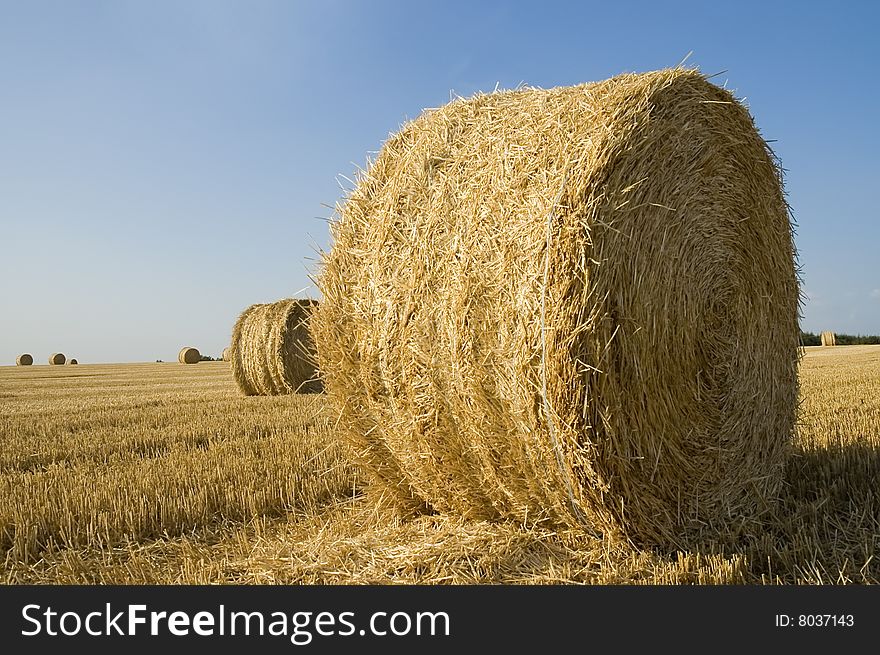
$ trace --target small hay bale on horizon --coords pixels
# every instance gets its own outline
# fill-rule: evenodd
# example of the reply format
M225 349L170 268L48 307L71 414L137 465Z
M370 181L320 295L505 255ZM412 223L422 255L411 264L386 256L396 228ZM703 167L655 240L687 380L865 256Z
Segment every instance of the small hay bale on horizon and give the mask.
M29 366L33 364L33 356L28 353L24 353L16 357L16 366Z
M229 355L236 384L244 395L279 395L297 393L319 393L324 389L318 374L314 341L311 334L310 320L318 301L307 299L285 299L274 303L252 305L243 311L234 325Z
M62 353L54 353L49 356L49 361L48 359L50 365L64 365L66 361L66 356Z
M178 359L179 363L186 364L195 364L199 362L201 358L200 352L196 348L190 347L183 347L179 352Z
M78 365L78 363L77 359L73 358L72 358L68 361L68 365Z
M697 71L680 68L617 77L598 83L547 89L524 88L478 95L427 111L391 136L338 211L317 283L324 296L312 321L322 377L342 435L356 448L378 494L396 500L404 511L425 508L469 518L569 525L639 544L678 544L757 522L780 488L797 409L798 288L792 230L778 163L742 103Z
M836 334L831 331L823 331L820 336L821 342L821 346L836 346Z
M222 361L226 361L226 362L230 361L231 347L227 347L223 349L221 356Z

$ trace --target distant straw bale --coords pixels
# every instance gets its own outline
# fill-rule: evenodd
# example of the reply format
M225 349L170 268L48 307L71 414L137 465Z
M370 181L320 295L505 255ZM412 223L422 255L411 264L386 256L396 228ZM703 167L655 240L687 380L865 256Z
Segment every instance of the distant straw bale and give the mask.
M185 364L194 364L199 362L201 358L200 352L196 348L188 347L184 347L179 351L178 362Z
M49 356L49 365L61 365L65 364L66 358L63 353L54 353Z
M309 300L285 299L271 304L255 304L244 310L234 326L229 355L235 380L244 395L274 395L296 393L319 393L323 388L317 372L315 348L309 325L312 312L318 301Z
M231 348L227 347L223 349L221 357L223 361L230 361Z
M426 507L467 517L570 524L640 543L673 544L753 520L777 494L797 410L798 283L791 225L777 162L737 98L694 70L679 69L619 76L600 83L544 90L528 88L479 95L427 111L389 139L340 210L318 281L324 296L313 321L321 372L342 433L355 445L380 492L409 508Z
M78 363L77 359L73 358L68 361L68 365L77 365Z
M822 331L820 337L822 346L836 346L836 336L834 332L830 331Z
M16 366L29 366L33 364L33 356L27 353L19 355L16 359Z

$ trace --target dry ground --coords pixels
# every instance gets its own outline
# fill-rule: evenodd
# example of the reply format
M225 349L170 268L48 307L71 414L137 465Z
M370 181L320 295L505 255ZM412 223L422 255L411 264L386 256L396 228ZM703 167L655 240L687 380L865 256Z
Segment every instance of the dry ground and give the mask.
M404 521L380 512L361 492L358 475L344 446L337 442L321 396L243 398L236 392L227 363L0 367L0 553L5 583L640 583L878 583L880 575L880 393L880 346L808 348L802 363L802 416L798 439L786 473L786 486L775 510L754 533L680 552L639 551L573 534L505 523L465 522L440 515Z

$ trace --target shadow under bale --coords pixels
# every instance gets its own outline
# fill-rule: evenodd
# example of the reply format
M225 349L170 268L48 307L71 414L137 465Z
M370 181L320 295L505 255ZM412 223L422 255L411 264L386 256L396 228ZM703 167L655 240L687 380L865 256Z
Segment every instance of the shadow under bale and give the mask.
M787 464L780 496L772 508L759 518L725 534L718 534L715 541L699 543L681 552L654 550L662 558L679 560L684 556L720 557L741 562L744 583L817 584L880 584L880 446L871 443L840 443L820 446L797 446Z

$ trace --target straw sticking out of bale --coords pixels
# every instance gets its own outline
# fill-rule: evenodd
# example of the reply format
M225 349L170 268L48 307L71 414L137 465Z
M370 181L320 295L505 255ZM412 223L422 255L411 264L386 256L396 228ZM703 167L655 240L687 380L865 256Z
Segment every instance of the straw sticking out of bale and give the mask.
M195 348L189 347L184 347L179 351L178 362L185 364L194 364L199 362L201 358L199 351Z
M65 364L66 358L64 354L60 353L54 353L49 356L49 361L48 359L50 365L61 365Z
M33 364L33 356L27 353L19 355L16 359L16 366L29 366Z
M229 355L235 380L241 391L246 395L274 395L296 393L317 393L323 389L317 374L315 348L308 323L317 301L287 299L269 304L257 304L249 307L242 313L234 326Z
M797 405L798 285L790 221L777 164L746 109L730 94L691 69L620 76L600 83L546 90L528 88L481 95L428 111L390 138L341 209L319 279L324 297L313 322L321 372L344 434L356 447L380 491L408 507L423 506L471 517L569 523L641 543L674 543L748 520L766 507L778 489Z
M836 336L834 332L828 331L822 331L820 337L822 346L836 346Z

